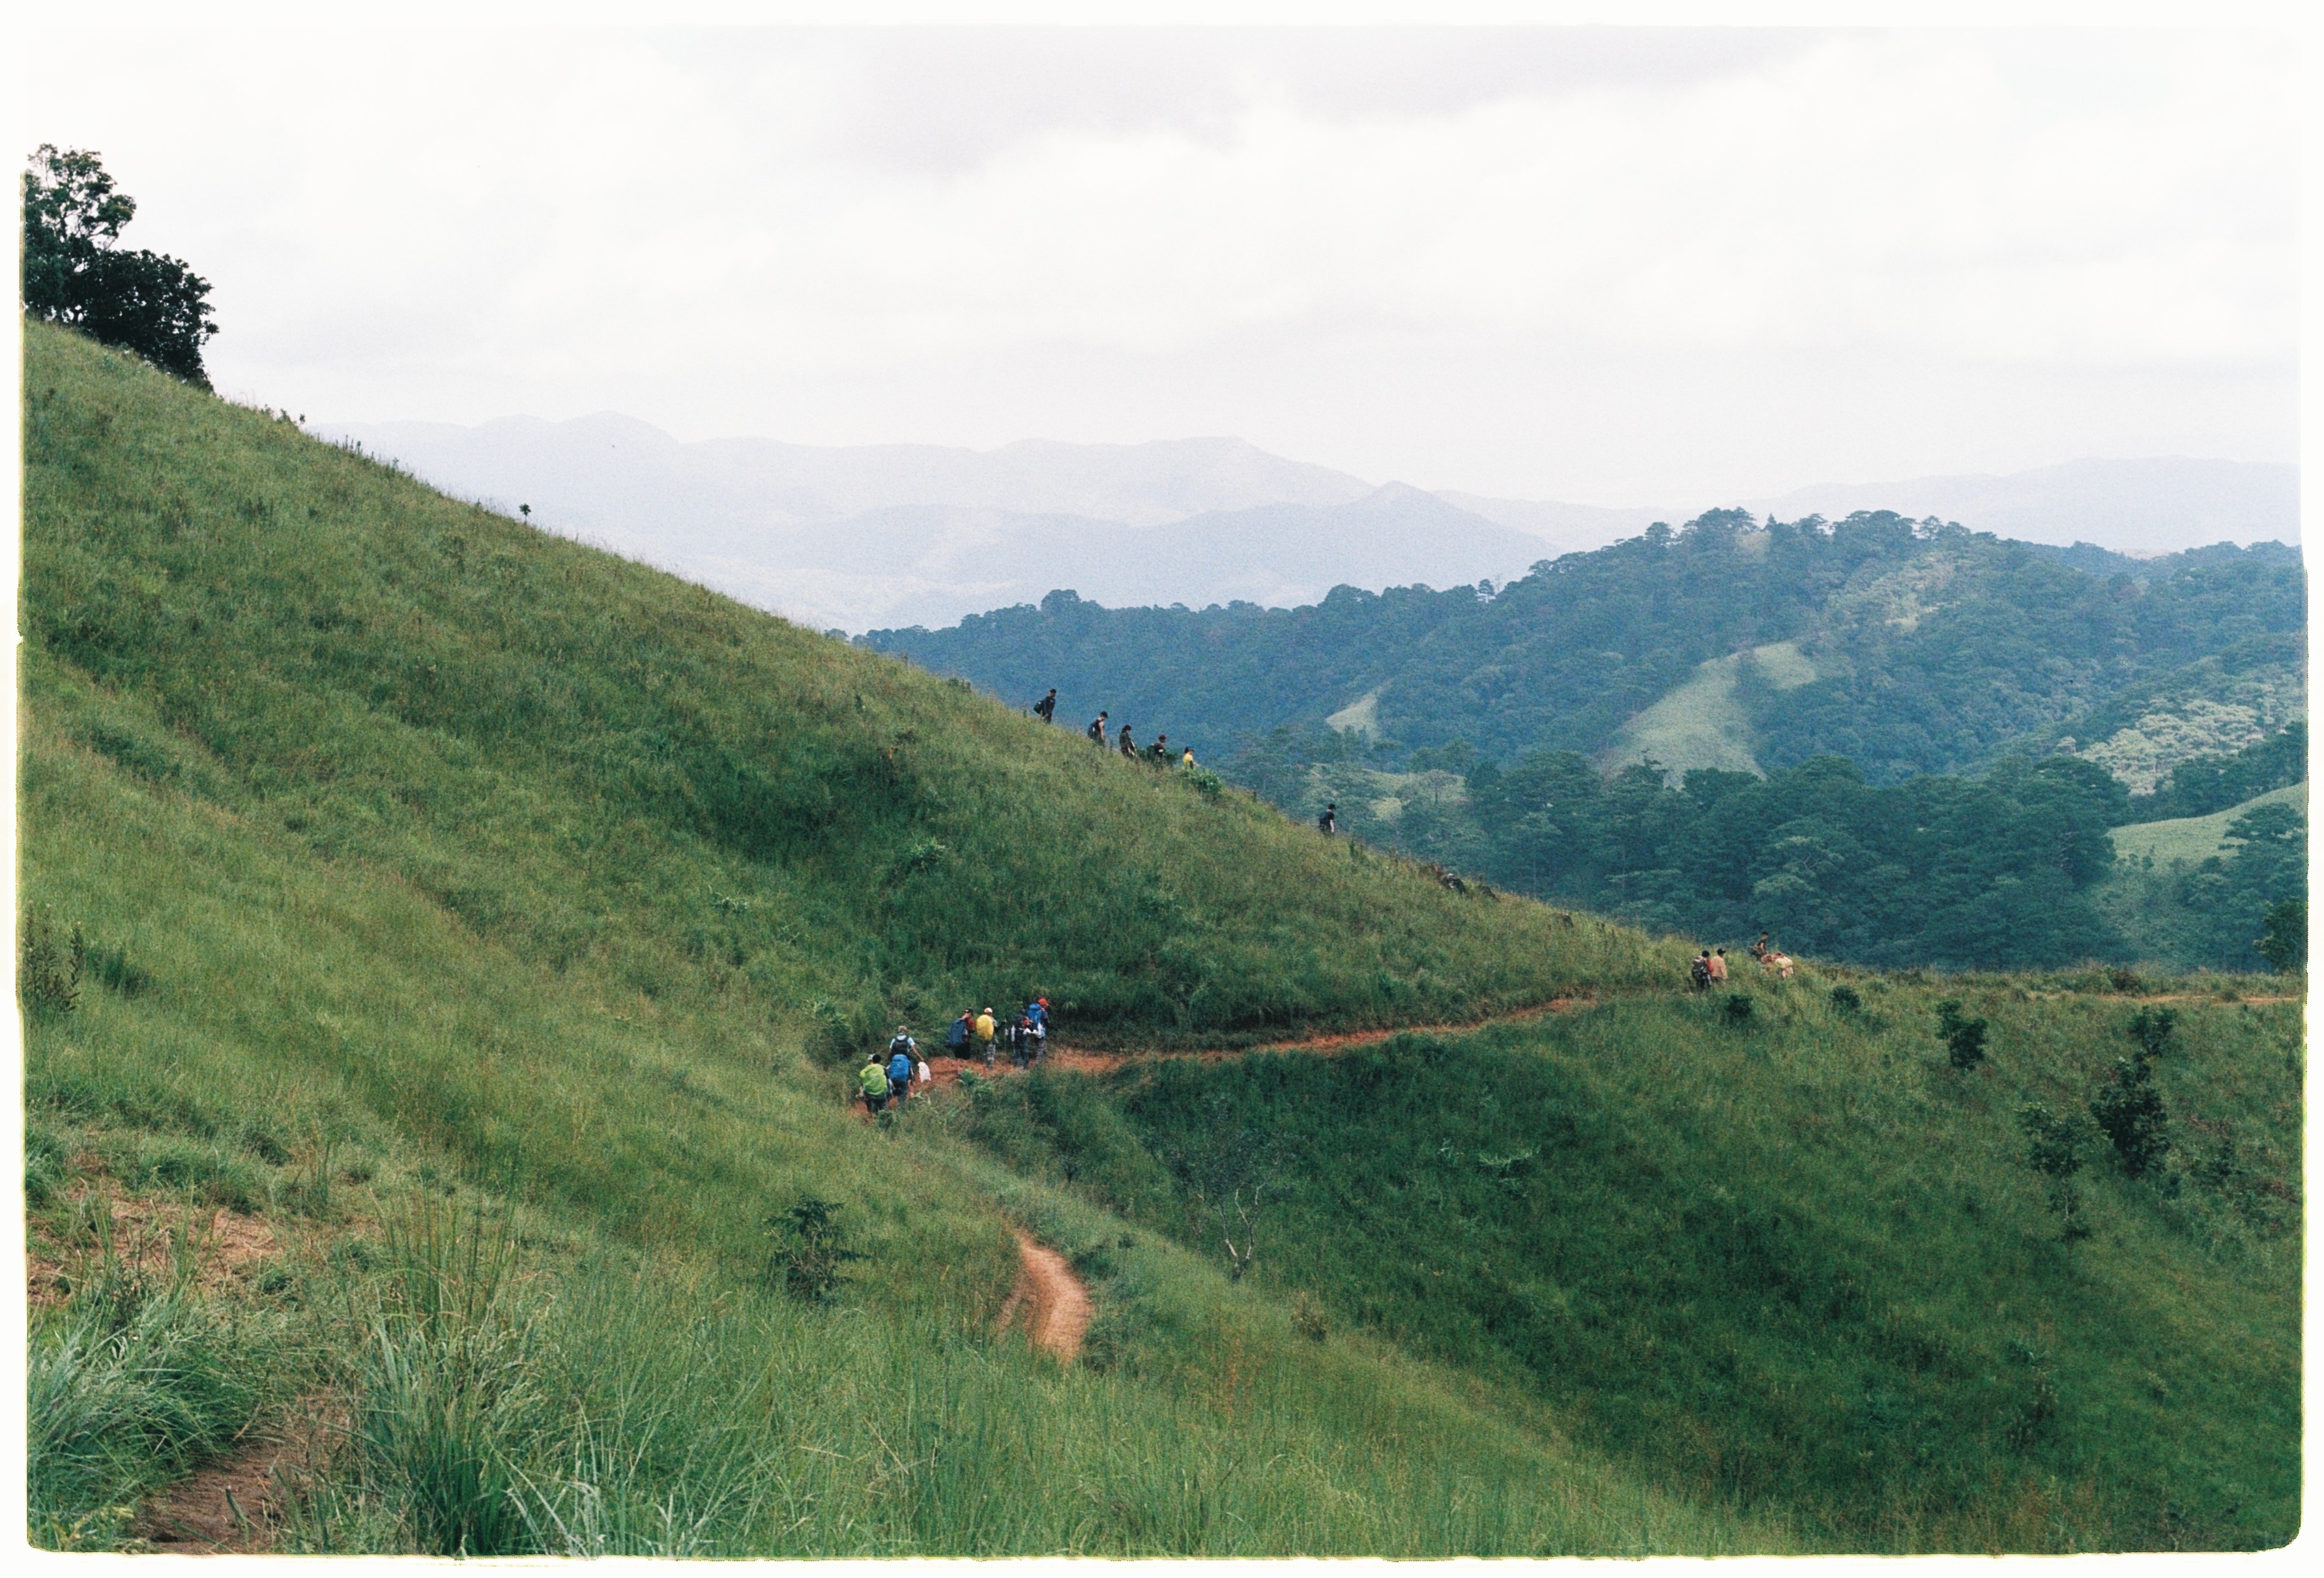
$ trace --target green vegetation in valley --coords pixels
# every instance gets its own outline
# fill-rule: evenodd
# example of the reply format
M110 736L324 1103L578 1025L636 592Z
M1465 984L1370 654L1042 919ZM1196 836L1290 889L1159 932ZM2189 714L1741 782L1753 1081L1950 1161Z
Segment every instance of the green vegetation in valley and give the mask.
M1620 1001L1453 1039L1414 1036L1329 1057L1263 1055L1228 1064L1163 1059L1099 1078L1042 1075L980 1094L977 1136L1019 1167L1048 1174L1304 1305L1323 1352L1344 1332L1378 1335L1483 1374L1548 1407L1580 1440L1698 1502L1791 1509L1815 1543L1870 1550L2269 1546L2288 1540L2300 1520L2301 1037L2297 1002L2183 1001L2164 1018L2104 994L2111 980L1970 977L1935 985L1808 972L1786 983L1752 978L1703 997ZM1939 1035L1939 996L1987 1029L1982 1059L1958 1069ZM2048 1113L2074 1164L2062 1176L2036 1169L2026 1113ZM2150 1120L2123 1119L2115 1071L2137 1062ZM2149 1132L2135 1177L2099 1131Z
M2115 871L2094 895L2100 910L2125 937L2130 956L2193 963L2212 968L2254 970L2266 967L2262 945L2271 909L2290 901L2304 901L2309 880L2305 784L2263 794L2236 807L2206 816L2119 827L2113 835L2118 857Z
M1458 1370L1367 1342L1316 1354L1286 1307L1153 1234L999 1167L950 1136L943 1102L875 1129L851 1112L831 1063L907 1016L925 1038L961 1002L1043 988L1076 1038L1147 1044L1480 1015L1585 984L1674 979L1677 946L1526 904L1450 894L1401 861L1326 843L1247 798L1106 758L943 682L466 505L68 335L27 326L20 802L22 893L71 990L25 1005L26 1179L34 1269L32 1536L46 1546L132 1545L150 1528L141 1498L188 1468L286 1431L318 1448L287 1484L278 1549L740 1555L1525 1553L1794 1548L1783 1509L1741 1518L1645 1488ZM1102 1313L1074 1371L991 1330L1016 1271L1012 1223L1075 1256ZM831 1202L855 1260L828 1300L784 1292L775 1224L808 1198Z

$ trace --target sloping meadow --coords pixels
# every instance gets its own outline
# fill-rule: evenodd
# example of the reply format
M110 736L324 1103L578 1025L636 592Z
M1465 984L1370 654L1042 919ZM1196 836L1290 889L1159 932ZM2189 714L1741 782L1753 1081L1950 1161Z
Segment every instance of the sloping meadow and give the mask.
M873 1129L847 1111L835 1069L902 1017L927 1037L953 1008L1043 990L1077 1039L1145 1045L1481 1015L1589 985L1674 974L1676 946L1525 903L1448 892L1407 864L1327 844L1246 798L1111 759L930 678L466 506L66 336L28 326L21 818L26 996L27 1188L34 1256L34 1536L46 1545L103 1548L161 1537L152 1497L192 1467L289 1440L300 1449L254 1534L280 1549L697 1554L1429 1554L1791 1548L1786 1520L1697 1510L1502 1412L1463 1375L1363 1341L1315 1345L1284 1308L1153 1234L997 1168L953 1136L943 1103ZM1099 1296L1102 1339L1073 1373L991 1330L1015 1272L1012 1220L1072 1251ZM835 1289L801 1288L797 1212L825 1201L849 1255Z
M2106 978L1820 979L1812 973L1698 998L1626 999L1461 1038L1407 1037L1337 1056L1154 1061L1098 1078L1046 1075L984 1094L975 1133L989 1149L1222 1259L1246 1258L1249 1279L1310 1309L1316 1324L1372 1333L1519 1391L1644 1480L1709 1505L1784 1509L1812 1544L1878 1550L2244 1548L2283 1543L2299 1525L2302 1033L2298 1002L2240 999L2282 989L2253 979L2162 1006L2113 994ZM1981 1059L1960 1068L1940 1033L1940 999L1982 1029Z

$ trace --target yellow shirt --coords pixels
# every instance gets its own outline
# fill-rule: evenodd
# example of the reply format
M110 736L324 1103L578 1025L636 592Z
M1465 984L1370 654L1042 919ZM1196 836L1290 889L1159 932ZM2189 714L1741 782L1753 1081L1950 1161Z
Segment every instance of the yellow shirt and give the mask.
M990 1040L994 1038L996 1031L995 1021L990 1014L979 1015L974 1023L974 1032L981 1040Z

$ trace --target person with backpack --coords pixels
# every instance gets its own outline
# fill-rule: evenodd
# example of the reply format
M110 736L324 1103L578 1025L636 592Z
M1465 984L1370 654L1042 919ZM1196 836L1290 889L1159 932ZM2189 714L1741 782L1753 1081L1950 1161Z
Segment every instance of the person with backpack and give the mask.
M1138 752L1129 728L1125 724L1118 732L1118 738L1120 753L1125 760L1133 761L1137 759Z
M871 1055L858 1075L859 1085L868 1112L876 1119L887 1106L890 1086L889 1076L878 1056Z
M1029 1023L1024 1015L1020 1013L1012 1018L1007 1028L1007 1037L1013 1066L1020 1070L1026 1068L1029 1060L1030 1046Z
M1150 761L1157 768L1167 764L1167 734L1158 734L1149 749Z
M918 1047L905 1026L899 1025L889 1046L887 1071L891 1094L899 1104L909 1097Z
M1336 835L1336 803L1329 803L1317 818L1317 826L1320 832L1328 838Z
M972 1034L973 1016L969 1010L962 1010L948 1029L945 1040L950 1055L959 1060L965 1060L969 1055L969 1044Z
M988 1005L974 1021L973 1029L977 1049L986 1067L990 1068L994 1066L997 1028L991 1009Z
M1056 705L1056 689L1051 687L1045 696L1034 705L1032 712L1046 724L1054 724L1054 715Z
M1031 1058L1038 1062L1045 1050L1049 1017L1047 998L1038 998L1027 1005L1025 1014L1031 1047Z
M1729 978L1723 947L1714 950L1707 962L1710 979L1712 983L1723 983Z
M1089 726L1086 732L1088 739L1103 749L1106 744L1108 729L1108 713L1102 710Z
M1689 973L1692 989L1697 992L1704 992L1708 990L1712 978L1710 964L1711 955L1709 949L1705 949L1691 961Z

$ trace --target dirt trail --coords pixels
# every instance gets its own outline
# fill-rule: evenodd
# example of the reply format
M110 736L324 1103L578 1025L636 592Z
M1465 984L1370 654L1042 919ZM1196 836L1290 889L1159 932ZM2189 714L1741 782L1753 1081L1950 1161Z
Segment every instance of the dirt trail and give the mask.
M1379 1044L1401 1035L1466 1034L1492 1025L1526 1020L1549 1013L1567 1012L1593 1000L1573 997L1563 997L1503 1015L1466 1022L1399 1027L1337 1033L1234 1047L1142 1050L1129 1052L1081 1051L1061 1044L1053 1047L1041 1061L1051 1067L1082 1073L1105 1073L1146 1058L1188 1058L1206 1062L1228 1061L1262 1053L1295 1052L1328 1056L1353 1048ZM929 1055L930 1085L915 1085L915 1092L955 1085L964 1071L995 1076L1021 1073L1004 1056L989 1070L977 1059Z
M1020 1251L1020 1274L1000 1314L997 1326L1004 1332L1021 1318L1032 1342L1069 1365L1074 1361L1093 1314L1088 1293L1063 1257L1020 1231L1016 1233Z
M346 1410L325 1393L301 1397L230 1459L207 1466L156 1493L146 1503L136 1527L141 1536L160 1553L193 1555L254 1554L270 1550L283 1508L285 1494L293 1485L310 1483L322 1466L325 1439L346 1432Z

